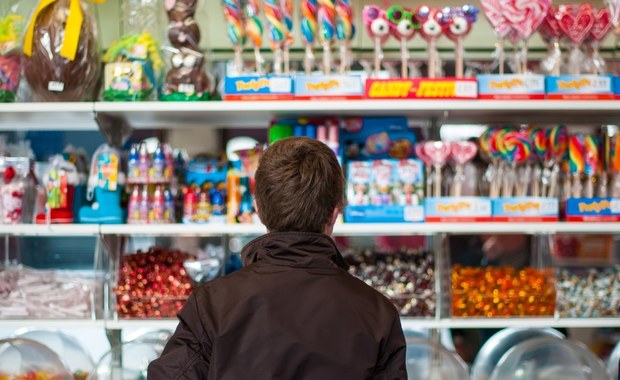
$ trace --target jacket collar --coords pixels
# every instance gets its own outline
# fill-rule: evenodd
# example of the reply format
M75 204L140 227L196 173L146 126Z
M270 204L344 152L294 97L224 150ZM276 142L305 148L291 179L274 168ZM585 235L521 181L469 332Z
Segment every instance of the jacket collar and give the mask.
M321 233L303 232L271 232L253 240L244 247L241 253L244 266L257 262L266 262L270 264L294 267L319 268L339 268L347 270L349 266L340 253L331 237Z

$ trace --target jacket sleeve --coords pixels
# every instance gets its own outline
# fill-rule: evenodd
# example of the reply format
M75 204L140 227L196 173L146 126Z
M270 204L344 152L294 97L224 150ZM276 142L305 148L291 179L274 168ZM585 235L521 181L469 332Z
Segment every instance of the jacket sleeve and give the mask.
M381 354L372 380L407 380L406 361L406 343L404 335L398 315L396 315L392 322L389 332L382 345L381 350Z
M190 297L178 315L179 324L175 332L166 345L160 357L149 364L147 378L149 380L204 380L208 379L210 363L211 341L204 329L199 314L195 293Z

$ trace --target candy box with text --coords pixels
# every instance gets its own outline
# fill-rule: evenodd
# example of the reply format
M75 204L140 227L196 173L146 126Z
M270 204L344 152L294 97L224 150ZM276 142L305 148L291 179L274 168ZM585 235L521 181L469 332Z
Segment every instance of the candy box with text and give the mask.
M332 76L314 75L300 75L295 77L294 93L296 100L329 99L332 100L347 100L362 99L364 92L361 76L356 75L344 76L330 75Z
M620 221L620 198L569 198L566 202L566 220L569 221L601 222L608 221Z
M475 78L442 78L438 79L420 78L402 79L394 78L392 79L367 79L365 86L365 95L367 99L476 99L478 95L477 82Z
M248 76L226 76L224 86L224 100L293 100L293 78L285 76L264 76L250 75Z
M557 198L535 197L510 197L502 198L492 199L492 220L504 222L554 222L559 220L559 203Z
M502 75L496 74L490 74L486 75L481 75L477 76L479 99L516 100L541 99L545 99L545 77L541 75L530 74L526 75L522 74L506 74Z
M546 77L546 99L577 100L607 100L614 99L614 89L612 76L608 75L563 75L559 76L550 76Z
M487 222L491 220L492 209L491 200L485 197L434 197L425 199L425 222Z
M615 97L616 99L620 99L620 76L614 76L614 87Z
M424 209L422 204L423 192L423 163L416 159L383 159L371 161L352 161L347 164L347 184L346 191L347 205L344 211L345 222L353 223L360 222L374 223L391 222L422 222L424 218Z

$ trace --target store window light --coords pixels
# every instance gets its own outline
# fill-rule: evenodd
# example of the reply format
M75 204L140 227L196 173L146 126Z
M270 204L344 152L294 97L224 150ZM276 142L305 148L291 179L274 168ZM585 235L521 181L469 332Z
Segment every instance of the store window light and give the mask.
M441 140L446 141L463 141L468 140L474 138L479 138L482 133L489 127L485 125L467 124L457 125L445 124L440 127L440 134Z

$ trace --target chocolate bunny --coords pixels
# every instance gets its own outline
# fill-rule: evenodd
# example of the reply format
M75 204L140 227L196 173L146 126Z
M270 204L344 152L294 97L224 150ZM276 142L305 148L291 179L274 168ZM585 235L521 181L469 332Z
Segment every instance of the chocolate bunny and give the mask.
M164 6L167 13L168 17L171 22L176 21L182 21L188 18L193 18L194 16L197 4L197 0L164 0Z
M171 21L168 27L168 37L172 45L177 48L181 48L183 47L192 49L199 52L200 30L194 18L187 18L181 21Z
M195 95L200 98L205 93L209 91L210 82L208 77L205 73L204 66L204 55L191 49L184 48L178 49L167 49L173 52L172 61L172 68L169 70L165 79L163 92L164 94L179 93L183 93L189 96Z

